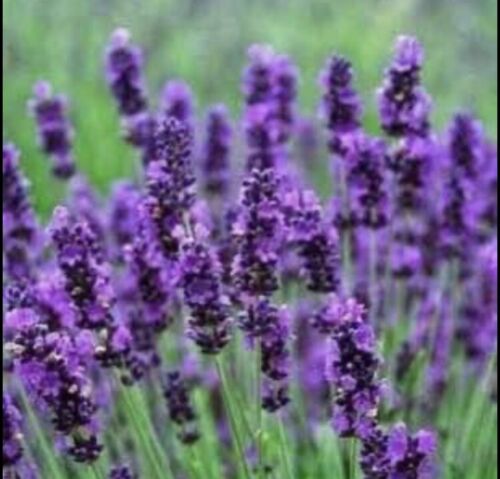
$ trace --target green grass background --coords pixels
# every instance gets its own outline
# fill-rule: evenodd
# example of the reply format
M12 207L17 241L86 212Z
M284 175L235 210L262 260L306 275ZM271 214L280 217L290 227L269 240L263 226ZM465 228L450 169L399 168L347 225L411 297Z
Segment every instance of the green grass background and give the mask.
M71 117L77 132L75 148L79 166L101 190L105 190L111 179L131 174L133 170L133 152L119 141L115 106L107 91L102 72L103 51L110 32L117 26L127 26L146 51L149 90L155 96L167 78L180 77L189 82L195 91L199 110L214 102L223 101L229 104L236 117L240 106L239 82L247 46L253 42L268 42L293 56L301 71L300 102L305 112L313 113L318 101L316 77L326 57L335 51L351 57L358 75L358 84L367 102L367 128L376 130L373 91L379 83L384 66L389 60L394 37L401 33L416 34L427 49L426 84L435 99L435 122L441 126L455 109L464 107L474 109L487 126L492 135L496 135L497 93L497 0L3 0L3 19L4 139L15 142L22 151L24 167L33 184L35 205L42 214L47 215L63 193L61 186L51 178L46 161L37 150L33 122L25 113L33 82L42 78L51 81L57 91L65 92L71 100Z

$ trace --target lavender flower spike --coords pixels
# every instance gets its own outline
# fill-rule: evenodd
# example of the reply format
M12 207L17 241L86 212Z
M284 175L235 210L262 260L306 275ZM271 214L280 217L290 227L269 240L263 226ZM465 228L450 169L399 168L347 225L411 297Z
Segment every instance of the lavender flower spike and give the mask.
M147 111L147 100L143 75L143 62L142 53L139 48L131 44L130 37L130 33L125 28L118 28L112 34L109 46L106 51L106 78L109 86L112 92L115 97L120 114L125 117L131 117Z
M229 192L230 184L229 156L232 137L232 129L228 117L227 109L222 105L217 105L210 109L207 116L206 127L206 138L201 163L203 174L203 188L208 196L222 200L226 199Z
M421 70L424 59L424 53L421 45L415 38L407 36L400 36L396 41L394 58L392 64L385 73L385 79L382 86L377 93L380 119L383 128L387 134L395 137L408 136L427 136L430 126L429 117L432 105L430 97L421 85Z
M188 386L186 382L179 371L172 371L166 374L163 389L163 393L166 400L170 419L180 428L178 435L179 440L185 444L192 444L199 439L199 434L196 423L196 414L190 400Z
M367 323L365 310L353 299L344 302L335 296L331 296L329 300L330 304L323 314L328 316L320 321L321 324L327 324L330 331L330 354L327 360L327 375L335 389L333 418L332 423L335 430L342 437L364 437L373 427L374 420L376 416L381 393L381 385L377 378L379 360L376 350L375 334L371 326Z
M35 260L40 248L40 234L35 214L29 199L29 184L21 172L19 166L19 153L13 145L5 144L2 151L3 159L3 233L4 269L8 277L13 280L22 280L31 277L34 273L33 269Z
M230 330L232 321L230 316L229 301L222 293L221 272L221 267L213 253L203 241L208 235L201 227L196 227L195 235L196 239L191 238L183 240L181 255L181 286L183 290L185 303L189 307L190 315L188 322L188 335L200 348L203 354L218 354L230 340L231 334Z
M48 155L53 161L52 170L55 176L61 179L66 179L70 177L75 173L76 169L72 153L72 145L73 131L70 123L67 117L67 102L64 97L57 95L53 95L51 85L44 81L40 81L33 87L34 97L29 103L29 107L35 119L37 124L39 144L44 153Z
M345 58L338 56L332 56L328 61L320 76L320 83L323 89L322 106L322 113L325 118L328 129L334 136L352 132L358 130L361 125L361 121L362 107L360 98L353 86L354 75L352 69L351 63Z
M160 110L165 117L174 117L180 122L184 123L192 129L194 127L193 122L193 115L194 105L193 94L190 88L185 82L178 80L170 80L165 85L162 92L161 99Z

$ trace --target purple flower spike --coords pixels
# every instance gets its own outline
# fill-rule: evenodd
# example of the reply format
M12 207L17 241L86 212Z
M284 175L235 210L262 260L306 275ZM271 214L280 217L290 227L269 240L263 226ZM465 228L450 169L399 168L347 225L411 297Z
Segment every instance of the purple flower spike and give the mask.
M40 407L42 411L50 413L50 420L56 431L67 437L69 443L65 446L76 462L94 462L102 450L94 431L96 404L92 395L92 386L89 380L88 371L94 348L94 344L88 332L72 333L65 331L50 331L49 327L33 309L18 309L8 313L6 320L9 324L15 324L17 329L8 349L12 352L15 372L22 382L34 404Z
M395 47L395 53L392 65L386 71L384 83L378 92L379 113L382 126L388 135L397 137L406 136L427 136L430 127L429 118L432 106L431 99L421 85L421 72L424 56L423 49L416 39L412 37L402 36L397 39Z
M268 45L261 45L257 44L250 47L248 51L249 64L246 69L243 76L243 84L242 89L245 96L245 100L248 105L260 104L268 102L272 98L273 92L273 63L275 59L275 54L272 48Z
M386 151L384 143L380 139L371 138L361 134L352 136L348 141L349 145L346 149L345 161L347 172L348 191L354 224L369 228L376 229L386 226L389 217L388 206L388 187L385 177L385 167Z
M33 267L40 248L40 234L36 217L29 199L29 184L19 168L19 153L12 144L3 145L3 230L4 270L9 278L15 281L19 281L30 277L34 274Z
M448 146L450 158L453 166L459 169L469 180L475 178L480 172L479 170L482 166L482 159L484 152L484 132L481 123L470 114L466 113L460 113L454 117L448 133Z
M233 237L238 250L233 263L233 281L239 293L243 296L248 295L254 298L261 295L269 296L278 289L277 267L278 263L278 252L283 240L283 234L282 230L283 220L279 200L279 183L273 170L269 169L261 171L255 168L243 183L240 201L240 209L238 217L233 226Z
M361 124L362 107L360 97L353 87L354 76L351 64L347 59L339 56L332 56L328 61L320 76L320 84L323 90L322 113L326 121L327 127L331 135L331 148L333 153L338 153L335 140L338 135L354 132L360 128Z
M72 145L73 131L70 123L67 117L67 102L65 98L59 95L53 95L51 84L40 80L34 87L34 97L29 103L30 110L35 118L37 125L40 148L52 159L53 163L52 170L55 176L62 179L66 179L70 177L75 173L76 169L72 153Z
M335 229L327 225L323 218L322 208L316 195L311 191L305 191L295 194L287 194L286 203L289 241L297 245L299 254L303 265L303 273L310 291L321 293L335 292L339 285L339 276L340 262L337 233Z
M223 200L227 199L230 188L230 172L229 157L232 138L232 130L226 108L222 105L217 105L209 110L206 123L206 138L201 163L203 174L203 189L209 197Z
M179 428L178 437L181 442L188 445L195 443L200 437L196 422L197 417L194 409L191 403L189 393L188 386L186 382L179 371L173 371L166 374L163 389L163 393L166 400L170 418Z
M391 473L390 477L405 479L432 479L434 475L433 459L436 452L437 444L434 434L429 431L419 431L413 438L409 433L405 425L401 423L393 427L388 434L387 453L391 468Z
M269 412L275 412L287 405L290 400L288 393L288 379L290 372L290 353L288 349L288 342L290 335L289 326L290 318L287 310L283 308L279 308L273 305L266 299L260 307L260 318L259 322L266 325L261 336L262 371L264 378L262 401L262 407Z
M183 290L185 303L189 307L190 315L188 322L188 335L200 348L203 354L218 354L231 339L231 323L229 301L222 293L221 272L221 267L213 253L203 241L198 237L206 235L198 228L196 233L197 239L187 239L183 242L181 254L181 279L180 283Z
M298 73L297 69L288 56L278 56L275 61L274 74L274 82L275 84L273 97L275 105L275 115L279 130L278 142L285 143L289 140L295 124L295 103L297 95L297 89Z
M336 296L331 296L330 301L334 303L324 311L331 317L315 321L323 326L323 330L329 331L330 342L330 352L327 362L327 375L335 389L333 417L332 421L334 429L342 437L364 437L366 433L366 428L370 427L376 416L381 393L381 385L377 378L378 367L380 362L376 351L375 335L372 328L366 321L366 315L363 308L352 299L342 304L338 304L339 300Z
M108 267L102 260L101 250L94 232L87 223L78 221L63 207L57 207L54 213L49 232L53 243L56 249L58 264L65 278L65 289L71 300L77 319L77 325L82 328L96 330L111 325L112 321L111 311L114 301L114 296L111 288Z
M143 62L142 53L139 48L132 44L130 40L130 33L125 28L119 28L112 33L111 39L106 51L106 78L109 86L116 100L120 114L125 117L131 117L147 111L147 101L143 76Z
M127 180L115 182L112 187L107 216L107 225L111 233L113 241L118 253L126 245L130 244L133 240L137 231L137 218L140 199L140 193L135 184Z
M162 93L160 109L164 117L173 117L193 129L193 115L194 105L193 94L190 88L185 82L178 80L171 80L166 83L163 89Z
M22 436L21 427L22 417L20 412L9 395L4 393L3 396L3 410L2 414L3 422L3 467L9 467L14 466L19 463L19 462L23 456L23 447L21 442Z
M175 228L182 225L184 214L194 205L195 199L194 186L195 180L191 164L192 144L192 138L189 128L171 116L159 124L155 134L149 165L146 174L146 197L142 205L155 228L157 237L167 258L175 258L178 252L179 245L178 240L175 236Z

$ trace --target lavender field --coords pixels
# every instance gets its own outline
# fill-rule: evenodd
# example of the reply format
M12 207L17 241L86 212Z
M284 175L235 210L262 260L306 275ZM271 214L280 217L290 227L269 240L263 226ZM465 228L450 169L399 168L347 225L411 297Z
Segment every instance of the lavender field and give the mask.
M4 51L3 238L3 479L491 479L497 478L497 210L496 77L496 59L486 57L483 75L472 81L466 79L478 58L461 60L459 43L440 44L438 31L422 31L425 42L411 28L413 18L432 22L426 1L392 3L378 33L339 35L340 43L322 46L326 54L315 65L316 53L293 53L301 35L313 35L314 23L303 17L304 30L284 35L284 20L275 20L273 45L254 33L235 61L215 49L213 61L196 66L196 49L167 32L177 55L169 57L165 67L141 42L156 12L173 3L154 0L147 8L134 1L140 26L118 24L122 4L90 2L100 27L103 18L114 18L106 32L88 31L99 50L81 57L86 40L74 41L72 65L60 69L53 61L66 47L58 43L40 63L36 36L67 7L57 0L51 13L34 3L22 0L37 16L20 15L18 24L4 24ZM223 0L189 1L171 22L188 27L199 11L217 12ZM485 19L493 4L485 1L481 18L496 36L496 23ZM464 71L456 86L434 80ZM257 3L252 8L267 26L265 5ZM162 70L168 79L157 89L153 78ZM289 19L305 5L291 0ZM193 80L168 73L186 68ZM363 14L351 5L351 25ZM309 10L329 11L315 0ZM15 21L13 2L3 9ZM467 12L467 2L457 2L457 12ZM230 29L236 43L246 36ZM84 11L76 1L74 20ZM271 7L287 11L278 0ZM67 40L78 35L64 29ZM162 36L161 27L148 34ZM437 6L448 12L446 0Z

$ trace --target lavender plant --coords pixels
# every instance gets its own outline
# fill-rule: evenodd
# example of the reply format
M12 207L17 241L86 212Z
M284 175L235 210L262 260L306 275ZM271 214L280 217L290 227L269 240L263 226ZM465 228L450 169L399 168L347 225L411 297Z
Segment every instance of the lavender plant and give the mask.
M210 108L204 122L196 118L192 90L180 80L167 81L155 112L146 90L143 55L124 28L113 33L106 49L106 80L118 107L125 140L137 150L139 173L135 179L117 179L108 198L101 199L78 169L79 159L72 151L73 130L64 98L52 95L48 83L37 83L29 106L36 120L40 146L52 162L52 174L67 181L67 198L55 211L47 229L33 211L19 153L11 143L3 146L4 310L3 478L171 479L178 478L381 479L496 478L497 458L493 440L496 432L497 234L497 149L473 114L457 113L444 133L433 129L430 118L432 102L422 83L423 48L414 37L400 37L377 97L382 137L364 130L361 98L355 88L354 67L347 59L333 54L320 76L321 113L332 174L331 197L319 200L311 171L319 161L320 135L315 122L300 115L297 104L298 72L291 59L262 44L250 47L242 85L244 99L241 129L233 124L223 104Z

